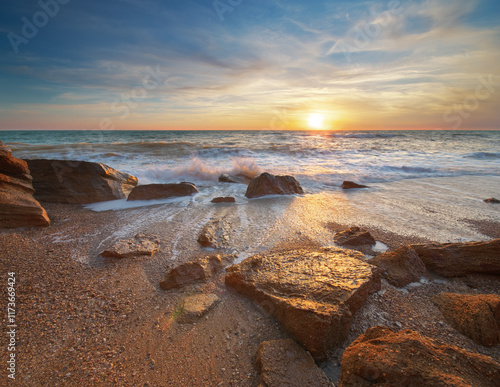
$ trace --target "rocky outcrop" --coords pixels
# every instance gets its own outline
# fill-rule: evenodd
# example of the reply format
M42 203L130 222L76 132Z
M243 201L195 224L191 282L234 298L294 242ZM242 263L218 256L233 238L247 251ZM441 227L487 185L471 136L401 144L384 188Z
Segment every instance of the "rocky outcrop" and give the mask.
M198 192L198 191L195 185L191 183L184 182L179 184L157 184L141 185L134 188L130 194L128 198L129 201L134 200L146 200L163 199L173 197L177 197L190 196Z
M49 226L50 222L49 218L45 210L33 196L35 191L32 184L32 177L28 168L28 164L23 160L13 157L9 149L0 140L0 228L39 227Z
M496 239L491 241L481 242L454 243L440 244L433 243L422 245L410 245L417 253L424 263L427 269L445 277L457 277L472 274L477 274L500 275L500 239Z
M38 200L45 202L68 203L85 204L126 198L128 194L137 183L137 178L128 174L120 172L104 164L81 161L34 159L27 161L33 177L33 184L36 191L35 196Z
M248 185L251 180L252 179L248 177L240 174L236 175L223 174L219 176L219 182L233 183L238 184L243 184Z
M189 296L184 299L182 303L181 312L176 321L181 324L190 324L195 322L207 314L211 310L220 302L220 298L214 294L199 294L197 295Z
M496 387L500 378L500 364L489 357L482 355L470 353L458 347L446 345L441 345L415 331L406 330L395 333L386 327L376 327L369 329L349 346L343 354L339 387L370 386L467 386Z
M262 173L262 174L252 179L248 186L245 196L248 198L256 198L268 195L280 195L303 194L303 190L298 181L293 176L275 176L268 173Z
M240 263L226 269L225 283L256 302L281 322L285 329L317 359L323 359L327 350L344 342L349 331L352 317L363 304L369 295L379 290L381 285L378 269L364 262L364 257L362 253L332 247L315 250L302 249L277 252L253 256Z
M390 252L383 253L370 260L369 263L375 265L382 269L384 278L393 285L401 288L413 282L419 281L421 277L428 273L422 261L414 250L406 246L404 246Z
M500 200L499 200L495 198L490 198L482 200L486 203L496 204L500 203Z
M125 258L145 256L151 256L159 250L159 242L156 236L149 236L142 234L137 234L134 238L118 240L110 247L100 254L102 257L113 258Z
M222 271L223 268L234 260L235 256L231 255L213 254L197 260L181 264L173 268L166 274L164 280L160 283L160 287L165 290L169 290L175 288L179 288L198 282L206 280L216 273Z
M448 323L456 330L480 344L486 346L496 346L499 342L500 318L500 296L492 294L484 295L469 295L445 293L441 293L432 298L433 302L437 305Z
M344 181L341 186L342 189L354 189L365 188L369 188L369 186L357 184L357 183L350 181Z
M235 198L233 197L217 197L213 199L212 198L211 203L232 203L236 202Z
M334 237L335 243L341 246L353 246L372 245L376 244L376 241L369 232L365 230L358 227L352 227L347 230L337 233Z
M257 354L257 367L260 373L260 386L278 386L301 387L309 386L326 387L333 387L334 385L326 376L322 370L316 365L311 355L300 347L293 339L284 339L282 340L265 341L260 344Z
M204 226L199 235L198 239L198 243L203 247L208 247L216 249L223 249L229 246L229 235L230 231L229 226L225 221L221 220L214 220L209 222Z

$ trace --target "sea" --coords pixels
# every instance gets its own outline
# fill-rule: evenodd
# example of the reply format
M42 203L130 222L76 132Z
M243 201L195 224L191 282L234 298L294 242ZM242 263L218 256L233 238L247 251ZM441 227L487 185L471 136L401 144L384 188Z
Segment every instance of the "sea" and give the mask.
M498 235L500 220L500 205L484 203L484 199L492 197L500 198L500 131L356 131L350 132L283 131L1 131L0 138L19 159L45 158L99 162L137 177L139 184L193 182L200 192L190 197L143 201L128 201L124 199L85 205L87 209L98 212L112 212L118 219L107 232L101 227L102 240L96 250L106 247L111 241L145 232L161 235L172 260L200 249L196 241L203 225L216 220L225 225L230 247L240 260L299 236L325 246L334 244L334 234L328 225L359 226L383 231L393 235L422 238L438 242L452 242L486 240ZM304 195L279 195L247 200L245 184L218 183L218 178L223 173L255 176L263 171L294 176L304 189ZM343 190L339 187L345 179L368 185L368 189ZM217 196L233 196L236 203L214 204L210 201ZM52 243L66 243L69 238L63 226ZM88 257L75 250L75 259L88 263ZM386 246L378 240L376 248L383 251ZM93 236L80 235L82 241Z
M351 180L366 185L418 178L439 177L500 175L500 131L366 131L344 132L298 131L0 131L0 139L9 146L15 156L19 158L40 158L77 160L103 163L116 169L136 176L141 184L188 181L206 185L215 184L222 173L243 174L252 177L264 171L295 176L307 192L314 193L338 189L344 180Z

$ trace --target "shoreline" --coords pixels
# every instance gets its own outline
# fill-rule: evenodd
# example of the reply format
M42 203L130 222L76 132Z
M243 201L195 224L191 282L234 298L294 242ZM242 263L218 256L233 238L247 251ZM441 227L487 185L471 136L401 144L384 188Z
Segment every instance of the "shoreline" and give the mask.
M223 271L206 282L168 291L161 290L159 284L167 269L211 252L198 246L196 238L201 226L217 218L230 226L229 250L236 249L242 259L252 254L278 248L330 244L334 233L353 225L359 217L347 210L352 203L345 201L339 206L326 203L323 195L313 195L300 198L288 197L253 200L245 204L213 206L203 212L200 204L182 202L171 205L158 205L125 210L97 212L75 205L44 203L53 224L47 229L7 230L0 232L0 244L5 247L0 260L2 272L15 271L18 282L18 321L20 337L17 377L19 385L79 385L83 384L171 386L184 385L256 386L260 380L255 361L257 348L262 341L290 337L277 322L247 299L225 286ZM477 277L455 279L434 278L398 290L384 281L381 290L369 298L354 318L348 339L341 348L334 349L328 362L322 364L323 371L334 381L338 376L340 358L345 347L371 326L384 325L397 330L411 328L433 338L500 360L500 349L483 347L461 335L447 324L429 298L440 291L500 293L500 283L497 278ZM98 257L99 252L116 239L134 235L140 232L157 235L160 240L160 251L151 258L113 260ZM179 325L175 320L179 304L185 296L199 293L214 293L222 300L215 309L195 324ZM391 250L405 244L429 242L430 238L399 234L390 229L361 224ZM493 233L498 223L477 220L472 227ZM350 218L354 221L340 224L334 220ZM358 197L369 193L357 192L349 197ZM326 212L336 208L335 214Z

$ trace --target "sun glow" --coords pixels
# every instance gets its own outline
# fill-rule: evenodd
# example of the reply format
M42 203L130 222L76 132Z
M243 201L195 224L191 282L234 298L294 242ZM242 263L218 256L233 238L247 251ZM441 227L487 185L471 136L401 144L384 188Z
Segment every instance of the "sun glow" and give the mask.
M319 130L323 129L324 125L324 115L319 113L312 113L308 118L308 126L312 129Z

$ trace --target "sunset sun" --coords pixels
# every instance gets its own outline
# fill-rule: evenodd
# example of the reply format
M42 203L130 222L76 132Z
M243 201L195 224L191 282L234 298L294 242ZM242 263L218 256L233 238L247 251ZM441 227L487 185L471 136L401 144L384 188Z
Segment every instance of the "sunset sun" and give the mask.
M312 129L318 130L323 129L324 123L324 114L314 113L308 117L308 126Z

